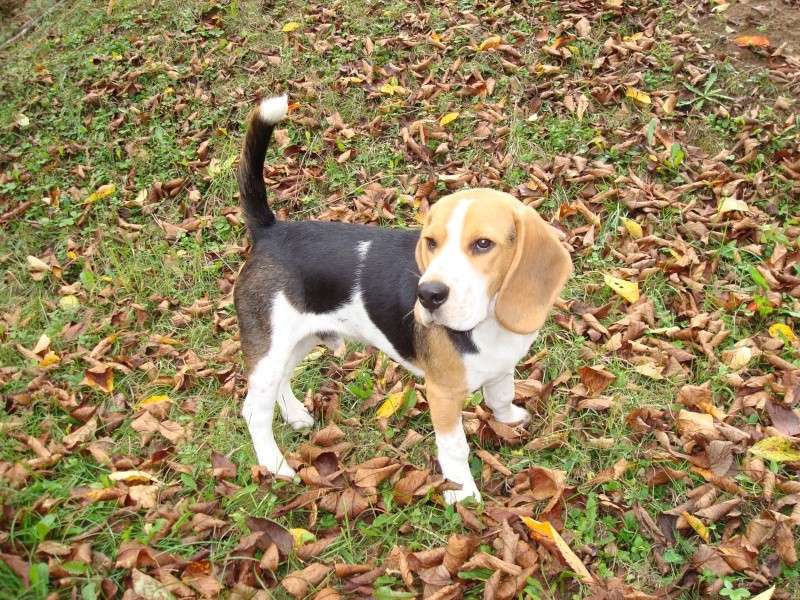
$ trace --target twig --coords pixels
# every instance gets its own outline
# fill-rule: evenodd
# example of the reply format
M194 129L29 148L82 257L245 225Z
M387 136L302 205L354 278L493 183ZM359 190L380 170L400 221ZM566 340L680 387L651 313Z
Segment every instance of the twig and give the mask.
M38 23L63 4L67 0L59 0L58 2L46 10L40 15L37 17L30 19L17 33L0 44L0 50L4 49L8 46L24 36L30 31L38 25Z

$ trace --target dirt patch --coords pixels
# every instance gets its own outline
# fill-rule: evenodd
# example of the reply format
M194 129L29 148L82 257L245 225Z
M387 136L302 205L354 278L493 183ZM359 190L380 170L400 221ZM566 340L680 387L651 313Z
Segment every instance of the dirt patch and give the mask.
M713 50L720 58L731 57L739 61L757 66L769 66L771 56L779 47L783 56L800 56L800 0L739 0L731 2L728 8L721 13L709 14L700 21L700 33L705 32L714 45ZM740 47L734 42L735 38L745 35L764 36L768 38L770 45L767 49Z

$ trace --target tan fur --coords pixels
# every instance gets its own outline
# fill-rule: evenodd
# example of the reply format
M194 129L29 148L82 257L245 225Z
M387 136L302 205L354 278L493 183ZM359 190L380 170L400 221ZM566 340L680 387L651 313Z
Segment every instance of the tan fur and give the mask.
M426 373L425 382L427 399L430 409L434 430L439 433L450 433L460 425L460 417L464 402L468 393L465 369L461 355L456 349L443 328L439 326L417 328L417 344L420 351L415 364Z
M557 298L572 270L572 264L568 252L562 247L553 229L531 208L520 204L514 214L517 236L515 253L498 293L494 314L503 327L517 333L532 333L542 326L550 309Z
M572 269L569 255L559 242L553 230L535 211L504 192L485 188L460 191L445 197L435 204L428 216L416 249L417 264L423 273L436 251L444 245L447 223L457 203L468 199L473 201L466 214L461 248L478 272L485 274L489 295L498 294L495 310L498 321L507 329L516 333L528 334L540 328ZM473 254L470 249L473 243L480 238L488 238L497 245L487 253ZM432 253L427 246L427 238L436 239L437 247Z

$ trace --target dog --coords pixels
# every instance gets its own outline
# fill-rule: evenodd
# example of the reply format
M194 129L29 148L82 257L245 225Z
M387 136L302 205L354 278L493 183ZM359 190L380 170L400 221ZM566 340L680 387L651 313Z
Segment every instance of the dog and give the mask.
M318 344L337 348L345 337L377 347L413 374L423 378L435 436L438 461L444 478L462 487L443 492L447 504L481 496L468 466L469 449L460 414L468 394L482 387L484 400L500 423L528 423L529 412L513 404L515 365L528 351L572 270L571 258L559 241L554 229L533 210L506 193L490 189L465 189L442 198L431 207L421 231L387 229L374 226L315 221L277 221L269 206L263 176L264 157L275 125L287 114L287 96L265 98L250 116L237 173L241 207L253 248L235 283L234 297L249 388L242 408L259 464L278 476L295 476L273 438L273 416L276 403L285 421L295 429L311 427L315 419L293 393L289 382L296 365Z

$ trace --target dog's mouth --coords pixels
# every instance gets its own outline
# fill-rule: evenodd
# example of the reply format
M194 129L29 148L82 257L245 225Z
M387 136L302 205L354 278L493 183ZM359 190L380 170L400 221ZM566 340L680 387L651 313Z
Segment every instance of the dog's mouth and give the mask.
M465 324L463 323L452 324L448 320L443 319L441 315L432 312L425 308L417 301L414 307L414 315L416 322L424 327L428 327L432 325L438 325L455 332L462 333L471 331L478 323Z

